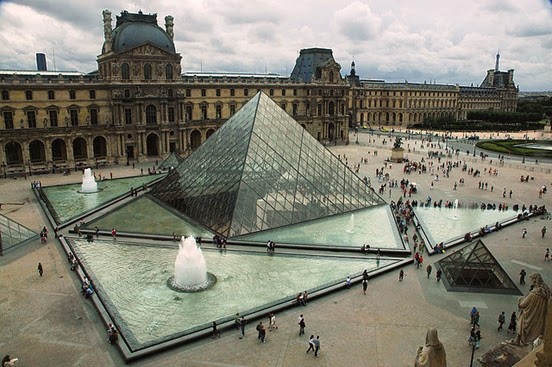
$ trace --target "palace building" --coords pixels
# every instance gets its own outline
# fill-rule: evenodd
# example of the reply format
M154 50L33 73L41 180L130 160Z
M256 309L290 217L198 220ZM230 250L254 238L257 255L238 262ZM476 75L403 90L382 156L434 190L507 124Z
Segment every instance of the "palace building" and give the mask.
M98 70L91 73L48 71L44 55L37 53L37 70L0 70L0 162L3 176L51 172L110 164L124 164L165 158L172 152L185 156L198 147L228 119L259 91L263 91L316 139L326 144L348 143L349 129L361 126L406 128L409 123L418 123L429 117L451 116L457 119L465 119L468 111L482 109L516 111L518 89L513 80L513 70L501 73L498 68L498 55L495 69L490 69L480 87L464 87L455 85L408 83L387 83L383 81L359 79L353 61L348 75L342 75L341 66L335 60L331 49L313 48L301 50L291 75L232 73L194 73L182 71L181 58L174 45L174 18L166 15L164 28L158 26L157 14L130 13L124 10L116 19L114 28L111 12L107 10L103 12L104 42L97 60Z

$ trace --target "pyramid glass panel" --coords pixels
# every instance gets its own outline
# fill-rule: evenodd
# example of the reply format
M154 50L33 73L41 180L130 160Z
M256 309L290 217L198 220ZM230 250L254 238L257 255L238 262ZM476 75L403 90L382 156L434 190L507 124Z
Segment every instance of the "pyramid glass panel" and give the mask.
M151 191L154 196L217 233L228 238L286 226L381 204L385 202L344 164L314 138L265 94L259 92L231 118L165 180Z
M458 291L474 291L494 293L517 294L521 293L498 262L486 247L480 239L442 259L438 262L438 266L442 269L444 282L447 290Z
M159 167L161 169L165 169L174 168L184 161L184 158L183 158L177 153L173 151L161 164Z
M3 251L6 251L20 243L33 237L38 235L37 233L31 230L12 220L7 217L0 214L0 241Z

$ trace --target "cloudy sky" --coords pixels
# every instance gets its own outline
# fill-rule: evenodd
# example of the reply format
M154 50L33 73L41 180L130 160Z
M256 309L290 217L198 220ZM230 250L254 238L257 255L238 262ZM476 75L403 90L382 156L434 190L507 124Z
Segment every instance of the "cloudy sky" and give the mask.
M132 12L157 13L160 26L164 27L164 16L173 15L176 49L182 56L182 68L186 71L212 71L271 72L289 76L300 49L312 47L332 48L335 59L342 65L342 75L348 74L352 59L356 62L357 73L363 78L383 79L389 82L401 81L477 85L483 80L487 69L494 68L497 49L501 55L500 70L515 69L515 81L522 91L552 90L552 0L294 0L158 0L154 1L136 0L0 0L0 69L35 69L35 52L46 52L49 70L65 70L92 71L96 69L96 57L100 52L103 40L102 9L112 10L113 18L123 10Z

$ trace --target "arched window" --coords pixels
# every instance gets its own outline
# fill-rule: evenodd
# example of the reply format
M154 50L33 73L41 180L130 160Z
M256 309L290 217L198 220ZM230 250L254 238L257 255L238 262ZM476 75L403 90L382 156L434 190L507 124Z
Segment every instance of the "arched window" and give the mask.
M172 64L167 64L165 68L166 79L168 80L172 80L174 76L173 75L173 68Z
M146 108L146 124L149 125L153 125L157 124L157 111L155 106L153 105L148 105Z
M144 66L144 79L147 80L151 80L152 78L152 68L151 64L147 63Z
M128 63L123 63L121 67L122 73L122 79L125 80L129 80L130 78L130 68Z

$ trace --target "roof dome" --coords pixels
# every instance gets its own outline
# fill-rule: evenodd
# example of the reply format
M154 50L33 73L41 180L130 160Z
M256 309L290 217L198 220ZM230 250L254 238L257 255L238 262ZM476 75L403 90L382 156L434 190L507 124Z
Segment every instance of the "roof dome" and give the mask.
M121 53L146 43L149 43L163 50L172 54L176 54L174 43L166 31L157 25L156 15L131 14L124 12L121 17L117 17L117 25L112 34L113 44L113 51L116 53Z

